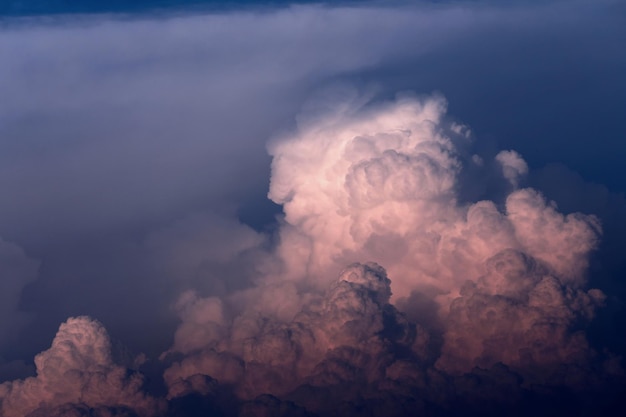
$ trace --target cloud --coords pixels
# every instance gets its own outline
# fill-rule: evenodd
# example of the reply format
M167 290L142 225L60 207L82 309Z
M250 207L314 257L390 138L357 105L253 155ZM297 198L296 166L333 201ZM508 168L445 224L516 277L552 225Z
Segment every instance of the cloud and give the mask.
M190 215L149 234L135 252L136 256L141 257L152 272L152 279L161 282L165 285L173 285L174 291L184 291L193 288L198 291L208 291L215 295L223 295L245 286L250 278L255 272L259 258L266 251L268 237L239 222L232 213L220 214L203 212Z
M484 262L505 249L519 250L540 260L561 279L576 286L584 284L589 255L597 245L600 227L596 217L579 214L562 215L536 191L531 189L514 190L506 199L504 212L499 210L494 202L486 200L467 204L458 202L462 175L468 183L469 167L476 169L474 160L460 151L470 141L466 136L457 134L445 116L446 102L441 96L425 98L402 97L393 102L371 107L348 107L342 112L335 111L311 124L302 123L294 135L271 144L270 153L274 156L269 197L284 207L286 225L282 229L278 254L285 266L285 274L291 279L314 282L350 262L368 258L386 266L393 278L393 288L396 299L409 296L412 291L433 291L445 298L455 297L465 280L476 280L485 273ZM519 154L507 152L496 155L496 161L506 160L506 166L526 167ZM511 173L505 169L502 175L511 181Z
M528 167L526 163L516 151L502 151L496 155L496 160L502 167L503 176L510 182L513 187L517 187L521 178L528 173Z
M143 379L139 374L133 373L114 363L111 357L111 344L107 332L100 323L87 317L77 317L69 319L60 326L50 348L35 357L37 376L0 384L0 409L4 417L15 417L49 415L84 415L84 409L96 409L116 408L124 415L155 416L162 404L142 392Z
M449 5L439 8L370 6L352 7L296 6L261 13L248 11L123 19L101 16L51 18L48 25L36 20L7 20L1 31L0 59L8 63L0 69L0 85L7 99L0 107L0 133L2 137L2 178L0 184L13 198L0 203L0 226L11 233L10 238L39 243L104 230L166 221L184 210L241 201L265 186L268 160L262 149L267 138L278 129L285 129L304 100L320 86L340 79L363 79L390 92L402 88L458 92L468 87L455 88L460 77L432 78L467 63L469 84L485 88L483 79L473 74L488 71L492 63L478 59L468 60L454 48L460 45L470 51L480 46L490 53L501 52L491 33L496 32L505 44L535 43L537 38L557 50L561 38L553 33L571 33L575 41L580 38L579 8L552 3L524 8ZM416 73L412 81L401 86L386 80L391 73ZM536 76L535 56L519 55L528 71ZM559 56L540 59L547 66L582 57ZM604 6L592 11L598 22L607 20ZM502 73L518 77L517 71L495 66ZM460 58L453 63L439 58L438 53ZM587 44L577 43L582 53L588 53ZM423 72L434 61L439 68Z
M395 38L426 30L408 24L415 20L390 8L381 10L295 6L264 13L249 11L124 20L94 16L81 18L61 17L44 26L28 21L9 21L2 29L0 59L9 63L0 70L0 84L8 100L0 106L0 131L3 149L2 178L14 178L0 183L14 198L0 204L0 227L30 243L48 242L52 235L66 239L109 228L121 228L169 219L183 210L221 207L243 199L265 187L268 159L264 151L265 140L294 115L294 111L317 84L340 73L375 65ZM447 32L429 23L439 36L414 43L415 52L433 47L436 38L449 36ZM466 19L457 12L442 12L436 19ZM351 45L369 38L370 49L354 49ZM324 31L311 29L330 21L334 23ZM417 13L415 17L427 24L428 18Z
M440 96L418 98L404 95L391 102L373 104L355 99L336 103L327 116L318 110L312 118L302 115L296 130L269 145L273 159L270 197L285 208L277 248L265 264L273 267L253 280L254 286L221 298L184 293L177 304L181 322L169 357L174 362L164 374L171 398L182 398L204 389L206 376L232 388L235 395L248 402L245 409L259 411L304 406L307 412L329 413L332 407L346 407L347 416L355 412L357 397L374 403L384 416L424 410L425 404L414 402L417 397L441 407L445 401L473 402L484 389L469 382L475 378L500 389L510 385L519 393L512 399L498 390L487 401L503 407L524 397L522 382L539 385L555 384L578 390L596 373L597 356L580 327L589 322L606 298L600 289L585 290L589 257L597 246L601 229L596 217L579 213L563 215L535 189L512 189L501 206L490 200L459 203L459 176L466 174L466 165L479 170L471 153L464 152L471 138L454 127L446 116L446 101ZM527 166L518 154L500 152L494 161L510 166ZM437 391L459 393L460 397L437 398ZM385 408L395 400L404 405L393 411ZM399 384L405 384L405 397L398 401ZM502 180L511 180L509 171L502 170ZM377 263L342 264L367 259ZM337 270L338 280L328 279ZM432 308L430 315L418 314Z
M209 415L222 413L349 415L370 412L379 415L438 414L497 405L500 414L524 401L589 386L619 386L620 358L602 351L597 335L611 333L599 327L586 332L600 305L621 298L614 274L598 291L597 256L601 233L612 238L611 262L619 264L624 212L602 207L607 190L581 186L582 204L570 204L553 191L578 182L548 169L538 186L534 169L551 157L585 168L618 157L620 141L602 141L590 148L587 137L617 137L622 130L622 25L613 1L513 5L451 4L429 8L412 5L319 6L123 19L100 16L2 22L0 84L5 99L0 105L0 186L10 198L0 201L0 233L15 244L0 245L0 271L9 271L0 286L5 310L0 321L0 339L9 353L1 374L11 378L29 372L22 360L41 349L48 332L68 315L89 314L105 321L113 334L149 356L142 366L157 397L163 366L170 414L184 415L197 406ZM82 319L63 325L79 329L39 356L59 358L37 367L38 377L3 384L3 406L35 415L139 415L158 402L143 393L142 376L82 347L110 345L100 325ZM264 203L270 163L272 167L269 197L284 209L272 224L276 206ZM29 311L34 319L21 333L17 308ZM85 360L71 361L57 345L69 347ZM447 114L446 94L453 114L472 123L472 130ZM443 92L426 96L394 93L405 90ZM48 383L67 370L70 384ZM35 283L36 264L25 253L43 260L39 278ZM621 177L612 172L603 178L615 187ZM305 99L321 88L323 92L305 104ZM96 335L85 344L78 335ZM544 197L541 181L551 189Z
M452 302L446 321L442 354L437 363L438 367L452 373L468 372L475 367L488 368L502 362L533 381L533 372L543 373L536 382L545 382L549 373L568 365L582 366L590 361L592 353L583 331L574 331L577 322L591 320L596 308L602 305L605 297L600 290L583 291L570 289L541 268L534 259L513 250L507 250L497 254L486 262L490 272L476 283L470 281L461 289L461 296Z
M607 126L621 126L621 114L617 114L622 69L619 16L603 2L571 4L494 5L448 4L432 8L421 5L299 6L274 9L152 16L62 16L32 19L3 19L0 43L0 88L6 98L0 105L0 186L10 198L0 200L0 235L44 261L38 281L23 294L22 305L35 316L26 341L29 351L16 347L25 359L48 343L43 336L69 315L89 314L102 319L140 351L165 349L175 319L166 307L179 292L192 289L204 296L233 288L214 283L214 275L236 274L238 283L250 281L243 271L175 268L165 257L184 258L161 241L163 270L149 266L148 257L133 250L153 234L208 213L249 214L243 220L258 230L272 221L277 206L265 203L270 161L264 145L272 134L293 130L293 120L307 98L324 86L346 83L373 89L379 97L390 98L397 90L440 91L450 99L453 114L471 123L480 138L474 150L491 167L495 153L483 152L492 137L504 145L493 148L516 149L535 167L549 156L572 164L593 162L588 146L580 152L581 138L600 137ZM350 179L356 186L400 159L390 152L371 166L357 166ZM371 240L369 250L400 253L402 239L392 234ZM489 181L464 181L465 172L453 180L474 184L475 192L462 200L494 199ZM352 190L351 204L368 204L388 194L361 195ZM282 315L297 310L298 298L281 301ZM386 193L398 198L401 178L390 179ZM323 277L327 280L357 258L351 256ZM188 253L202 254L202 245L217 246L199 238ZM140 338L130 323L140 323L150 328ZM464 136L459 124L450 123L451 135ZM589 100L569 96L580 89L593 97ZM184 288L168 284L193 275ZM549 148L561 138L567 138L567 147ZM621 153L611 148L595 161ZM620 141L602 141L602 149L618 145ZM396 287L404 279L390 270ZM573 152L590 158L565 158ZM568 111L580 103L580 113ZM163 284L153 285L157 275Z
M190 339L186 331L189 325L187 317L178 333L173 351L186 354L185 358L168 369L164 374L172 397L188 392L180 387L189 385L198 374L208 375L223 383L233 384L241 397L251 399L261 394L286 394L305 382L324 386L335 380L363 378L367 381L381 379L387 365L394 361L393 352L401 347L408 351L424 349L424 335L389 303L390 283L383 268L376 264L354 264L345 269L338 278L322 296L301 307L300 311L291 321L283 322L249 311L231 321L223 320L219 300L209 299L194 304L194 314L204 314L206 320L211 320L200 331L196 331L192 338L196 343L192 348L179 342ZM203 334L205 338L203 347L197 341Z
M612 374L620 374L613 357L597 356L580 327L589 322L606 298L600 289L585 290L589 257L596 248L602 231L597 217L580 213L562 214L535 189L513 187L502 203L486 200L462 203L458 195L475 174L494 172L469 152L473 139L468 130L446 116L447 102L439 95L418 97L404 94L391 101L373 103L359 95L332 100L328 113L319 104L314 114L302 114L295 129L269 145L273 161L269 197L284 207L273 247L270 238L232 220L208 214L192 216L150 235L138 249L169 275L180 275L181 284L200 288L183 291L174 307L181 320L172 347L161 356L170 407L173 411L199 398L207 409L221 409L237 402L246 413L287 412L328 414L333 406L353 415L361 398L384 415L400 415L451 402L471 403L484 389L467 382L477 377L483 385L513 386L523 398L521 381L537 385L556 384L571 389L585 389L588 379L598 378L598 363L612 364ZM110 340L101 324L85 317L70 319L60 327L50 349L36 356L37 376L2 384L2 410L7 417L40 413L134 413L147 416L164 411L164 403L144 393L142 374L130 372L112 360ZM526 165L519 154L499 153L493 161L505 167ZM220 270L230 271L220 288L201 288L196 275L218 283ZM511 400L497 390L489 399L494 404L510 404ZM511 181L511 173L505 169L498 174L503 181ZM233 276L240 284L227 284Z

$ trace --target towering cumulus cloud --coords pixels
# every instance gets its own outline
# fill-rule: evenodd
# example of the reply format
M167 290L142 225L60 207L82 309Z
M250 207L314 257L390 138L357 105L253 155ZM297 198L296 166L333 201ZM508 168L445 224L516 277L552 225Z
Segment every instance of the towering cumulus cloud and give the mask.
M270 144L273 159L270 198L285 208L275 242L233 221L222 223L209 217L190 220L148 240L148 246L165 257L174 250L174 269L195 277L197 270L239 263L247 267L222 269L241 272L249 285L223 286L211 296L203 296L203 285L182 292L175 306L181 320L172 347L160 357L168 404L145 393L141 374L127 370L113 362L109 337L101 324L86 317L72 318L61 325L50 349L35 357L37 376L0 385L0 404L3 417L73 415L183 416L204 414L253 416L276 415L354 415L401 416L409 414L453 415L463 409L498 412L524 398L550 398L551 387L559 386L573 392L586 388L604 372L619 372L617 361L593 351L583 329L606 298L601 291L585 288L589 257L599 241L600 225L594 216L561 213L536 190L519 187L528 171L527 164L516 151L501 151L492 160L470 153L473 137L468 128L446 118L446 101L440 96L421 98L404 96L383 104L368 104L366 100L345 101L329 110L301 116L295 132ZM492 179L498 199L467 202L465 189L480 172L498 174ZM224 243L199 249L197 229L219 234Z
M177 303L182 321L170 353L183 354L165 373L170 398L180 398L195 392L216 395L215 386L226 383L240 399L248 400L243 410L253 416L298 410L334 415L354 412L367 400L383 408L375 415L398 415L415 410L469 402L483 394L488 384L490 395L509 402L517 398L508 394L544 384L560 384L574 389L589 382L595 358L580 326L589 321L605 297L600 290L585 290L587 263L601 233L597 218L577 213L564 215L536 190L518 188L529 168L515 151L502 151L490 162L468 152L473 138L468 128L445 118L446 101L438 96L427 98L401 97L384 105L354 104L334 106L331 112L302 117L295 132L269 146L274 159L269 197L285 208L277 249L260 263L253 287L224 298L205 298L186 292ZM482 169L500 173L499 181L510 191L499 201L462 202L460 197L469 175Z
M479 158L467 158L461 150L466 148L471 136L468 129L445 120L446 103L440 96L426 99L402 98L382 106L357 110L349 108L301 125L295 136L275 143L270 150L274 158L270 198L284 206L286 225L282 231L279 251L289 279L302 280L332 275L340 266L367 258L386 266L390 274L396 299L409 296L413 290L436 294L443 306L456 297L465 280L476 280L487 272L486 261L503 250L516 250L535 258L550 272L566 283L577 287L583 284L589 252L596 246L600 226L595 218L578 214L563 216L537 192L531 189L514 190L505 200L503 209L498 209L498 202L482 201L471 204L459 204L460 173ZM516 185L527 169L526 163L514 151L504 151L496 156L505 179Z
M138 374L129 372L124 368L115 364L111 357L111 344L106 331L101 324L86 317L69 318L61 325L50 348L34 357L38 376L0 384L0 413L3 417L48 416L114 415L154 417L159 411L160 407L159 403L141 392L143 378Z
M610 408L626 410L626 279L626 167L619 156L626 153L624 111L626 107L625 0L398 0L29 0L0 0L0 305L0 417L313 417L604 416ZM3 4L53 4L36 10Z

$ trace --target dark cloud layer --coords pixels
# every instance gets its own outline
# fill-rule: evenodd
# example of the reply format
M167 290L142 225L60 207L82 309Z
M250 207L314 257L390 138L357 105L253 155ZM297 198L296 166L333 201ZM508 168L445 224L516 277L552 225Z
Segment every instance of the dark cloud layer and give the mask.
M77 14L114 13L131 15L145 13L156 13L197 12L239 10L243 8L270 9L279 6L289 6L295 4L320 4L329 2L310 0L182 0L133 0L132 2L121 0L33 0L26 1L15 0L6 0L0 6L0 16L15 17L23 17L44 16L66 14ZM360 3L356 0L342 0L341 4Z
M626 248L622 112L626 108L624 7L618 2L554 2L507 4L469 2L422 4L267 7L157 14L62 16L20 20L7 15L45 13L4 6L0 42L0 187L6 197L0 201L0 382L0 416L181 416L212 415L271 416L532 415L619 415L623 390ZM54 7L53 13L119 11L114 1L105 6L81 9Z

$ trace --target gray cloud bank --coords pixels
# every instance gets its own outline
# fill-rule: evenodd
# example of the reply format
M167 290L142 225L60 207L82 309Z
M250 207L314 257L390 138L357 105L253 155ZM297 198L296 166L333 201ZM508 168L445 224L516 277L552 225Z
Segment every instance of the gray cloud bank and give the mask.
M609 67L624 66L624 56L615 55L623 12L615 2L534 5L451 5L432 7L294 7L280 10L125 20L100 17L5 21L0 38L0 71L0 187L9 198L0 201L0 376L8 381L0 385L1 416L214 415L448 415L478 413L590 410L592 401L609 412L623 384L620 337L606 335L622 321L623 226L626 212L623 196L586 180L562 167L535 168L549 161L576 162L583 142L573 135L567 148L555 132L580 122L559 120L570 113L568 88L587 75L598 79L588 97L605 94L609 80L616 84L607 104L623 103L624 82L606 75ZM529 104L524 85L539 98L560 103L549 122L538 116L549 103ZM625 189L616 179L598 180L589 161L572 166L615 190ZM612 107L598 133L600 139L614 124ZM445 92L426 96L394 92L407 89ZM519 50L502 61L483 54ZM544 127L537 140L518 136ZM608 141L602 144L611 156L620 146ZM585 111L591 120L601 120L600 109ZM28 377L30 357L37 352L34 374ZM547 92L544 85L556 73L562 75ZM505 94L520 101L517 107L501 99ZM49 339L63 320L50 348Z

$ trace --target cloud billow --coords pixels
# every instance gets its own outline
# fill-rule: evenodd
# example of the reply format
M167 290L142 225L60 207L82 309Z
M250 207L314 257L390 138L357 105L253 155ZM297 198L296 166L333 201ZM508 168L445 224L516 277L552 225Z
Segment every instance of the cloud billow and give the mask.
M258 395L272 394L279 409L288 401L324 415L334 415L331 409L342 404L354 413L352 401L359 397L388 404L401 383L411 388L402 401L420 400L388 413L393 416L431 404L442 407L437 390L455 392L446 401L457 402L469 375L487 369L481 378L508 379L523 396L521 381L533 384L556 384L579 390L592 378L596 356L579 325L592 319L597 308L603 304L604 294L598 289L585 290L588 260L600 237L600 226L596 218L577 213L564 215L534 189L512 189L501 210L493 201L458 204L457 178L464 165L476 160L459 152L456 143L471 140L469 130L450 129L445 114L445 101L437 96L422 98L404 97L390 103L354 108L303 123L293 136L278 140L269 147L274 158L270 196L284 207L285 215L276 252L270 255L273 273L257 277L255 287L222 299L192 297L192 301L183 301L182 323L172 350L186 356L164 372L171 398L189 395L204 374L231 386L238 397L249 401L246 410L265 409L273 401L255 402ZM415 313L426 300L436 307L434 315L425 317ZM475 387L460 396L469 401L482 390ZM206 323L189 333L191 318ZM345 263L374 259L377 263L355 263L343 270ZM518 154L509 154L517 166L524 166ZM282 299L300 300L286 306ZM328 280L338 270L339 281ZM504 170L502 181L511 181Z
M611 357L598 358L580 327L590 320L606 296L598 289L585 290L589 257L599 241L601 229L596 217L577 213L563 215L535 189L514 187L525 162L514 152L500 153L491 164L518 170L501 170L501 180L513 187L502 204L487 200L460 204L458 179L468 165L484 160L464 151L473 139L469 128L449 121L442 96L417 97L404 95L383 104L353 99L339 111L301 116L296 130L269 145L273 159L270 197L285 208L274 250L261 249L265 239L247 229L231 223L233 242L211 255L223 262L240 258L257 265L250 286L207 298L194 291L183 292L175 306L181 320L171 348L161 356L170 410L180 410L194 398L205 398L204 404L223 411L229 395L237 400L243 416L283 411L329 415L355 414L361 400L379 410L376 415L399 415L433 408L442 415L485 394L483 388L467 384L472 377L496 386L487 402L501 408L513 401L499 391L510 385L522 398L529 385L557 385L582 390L600 372L595 364L603 360L614 375L620 372ZM162 401L145 394L141 376L113 363L108 335L99 323L83 317L69 319L59 330L51 348L36 357L37 377L3 383L0 399L6 417L42 412L57 413L112 407L118 412L149 416L166 412ZM180 235L176 228L154 236L151 245L164 251L163 237L189 235L187 222ZM197 253L182 250L180 258L200 262Z
M78 317L69 319L61 325L49 349L35 356L37 376L0 384L0 408L3 417L16 417L50 415L81 415L81 409L94 410L116 409L123 415L151 416L158 415L163 406L159 401L142 393L143 377L137 373L130 373L125 368L114 363L111 354L111 345L109 337L103 326L98 322L86 317Z
M603 328L621 298L619 276L598 277L598 256L608 265L623 265L624 199L561 168L536 169L549 157L571 162L584 144L585 160L593 161L592 148L578 139L614 129L621 78L609 76L623 67L617 35L622 31L613 0L596 4L550 2L534 5L448 4L430 8L412 5L312 6L131 18L99 16L10 21L0 31L0 83L6 99L0 103L0 185L6 196L0 206L0 368L0 417L29 416L336 416L609 414L625 383L621 360L597 335L619 347L620 336ZM444 93L420 96L396 91L432 91L435 87ZM38 351L33 375L23 360ZM49 349L43 345L65 317ZM585 103L577 118L568 105ZM449 112L472 123L472 129L449 116Z

